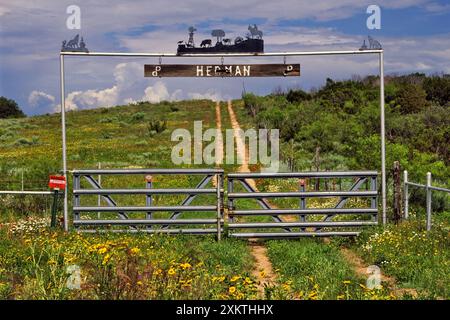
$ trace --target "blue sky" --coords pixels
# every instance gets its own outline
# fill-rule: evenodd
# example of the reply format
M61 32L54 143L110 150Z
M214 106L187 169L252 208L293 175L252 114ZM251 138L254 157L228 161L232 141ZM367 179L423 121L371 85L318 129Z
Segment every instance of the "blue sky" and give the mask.
M62 40L72 38L78 31L85 39L90 51L155 52L175 52L176 42L187 38L187 27L193 25L198 29L196 40L210 38L210 29L223 28L231 38L245 34L248 24L257 24L264 33L266 51L356 49L369 34L381 42L385 51L385 73L429 72L450 72L450 5L449 1L425 0L370 1L360 0L318 0L314 1L292 0L275 1L255 0L202 1L198 0L171 1L163 0L137 0L131 1L101 0L96 1L18 0L0 0L0 95L16 100L28 115L58 111L59 105L59 52ZM299 87L308 89L322 85L327 77L343 79L356 74L364 75L377 73L377 58L361 57L314 57L288 60L302 64L302 76L297 78L239 79L196 80L188 79L152 79L143 77L143 64L156 63L155 59L93 58L68 58L66 64L66 96L68 109L82 109L123 104L141 100L157 101L198 98L225 99L239 97L243 88L261 94L268 94L276 87L288 88ZM381 6L381 30L368 30L366 26L366 9L371 3ZM66 7L73 4L81 7L81 30L67 30L66 25ZM283 62L278 57L257 62ZM229 60L229 62L244 62L252 59ZM167 58L162 63L176 62ZM208 59L212 63L218 63L213 59Z

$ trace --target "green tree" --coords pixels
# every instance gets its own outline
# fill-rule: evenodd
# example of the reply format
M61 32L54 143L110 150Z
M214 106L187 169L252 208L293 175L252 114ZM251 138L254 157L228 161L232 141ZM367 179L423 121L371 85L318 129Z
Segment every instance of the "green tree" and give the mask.
M450 106L450 75L445 75L441 77L437 76L430 77L424 80L423 87L427 95L427 99L430 101L436 102L443 106Z
M395 105L394 109L403 114L416 113L425 109L429 104L426 98L426 93L420 85L407 83L403 85L401 89L398 92L395 98Z
M0 99L0 118L18 118L25 117L25 115L18 105L14 100L1 96Z

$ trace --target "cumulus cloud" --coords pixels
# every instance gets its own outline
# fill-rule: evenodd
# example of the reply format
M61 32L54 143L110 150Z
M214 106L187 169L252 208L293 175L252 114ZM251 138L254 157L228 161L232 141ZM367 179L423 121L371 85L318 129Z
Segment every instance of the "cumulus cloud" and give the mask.
M145 93L141 100L144 101L148 101L152 103L158 103L165 100L170 101L172 101L181 100L182 90L180 89L175 90L172 94L169 94L169 92L166 86L163 82L159 81L152 86L148 86L145 90Z
M199 100L202 99L206 99L214 101L219 101L224 100L221 93L211 89L204 93L188 93L188 97L191 99Z
M41 111L51 111L54 109L55 105L55 97L42 91L34 90L29 94L28 101L29 105L33 108L38 109Z

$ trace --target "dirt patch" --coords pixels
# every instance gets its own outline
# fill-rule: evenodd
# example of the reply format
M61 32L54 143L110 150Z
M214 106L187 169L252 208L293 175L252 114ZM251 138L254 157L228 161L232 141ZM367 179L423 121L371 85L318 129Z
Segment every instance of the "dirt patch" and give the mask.
M224 158L223 145L222 124L221 117L221 109L220 102L216 102L215 112L216 114L216 129L218 130L218 134L216 140L216 146L215 150L216 152L215 161L216 167L220 167L223 163ZM214 187L218 186L215 175L212 179L212 183Z
M258 291L261 298L264 298L264 290L266 285L270 286L275 284L276 279L276 275L273 270L272 265L268 257L267 252L267 248L263 244L256 242L250 242L251 252L255 260L255 267L252 271L252 275L257 279L258 285Z
M361 257L351 250L347 248L341 248L340 250L342 255L345 259L352 267L355 273L362 278L366 279L369 275L368 270L368 266ZM418 293L415 289L409 288L398 288L396 284L396 279L381 273L381 281L386 283L389 288L397 298L401 298L405 295L409 295L414 298L418 298Z
M252 271L252 275L257 279L258 285L258 291L261 298L264 298L265 285L271 285L275 284L276 276L273 271L272 265L267 254L267 248L262 243L250 241L251 253L255 261L254 268ZM245 147L245 143L239 134L240 126L233 109L231 101L228 101L228 111L236 144L237 153L243 157L242 165L238 169L239 172L250 172L248 164L248 153ZM256 182L252 179L246 179L247 183L257 191Z

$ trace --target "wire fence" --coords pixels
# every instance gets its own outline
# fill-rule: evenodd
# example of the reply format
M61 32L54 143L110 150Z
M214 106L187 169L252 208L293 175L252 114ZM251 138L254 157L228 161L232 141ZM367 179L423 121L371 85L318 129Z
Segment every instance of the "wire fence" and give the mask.
M409 187L419 188L421 189L425 189L426 195L426 217L427 215L426 223L426 227L427 231L431 231L432 221L432 191L438 191L443 192L450 193L450 189L444 188L442 187L432 186L432 177L430 172L427 173L426 178L426 185L408 181L408 171L405 170L404 173L404 215L405 219L409 219Z

